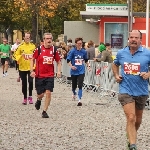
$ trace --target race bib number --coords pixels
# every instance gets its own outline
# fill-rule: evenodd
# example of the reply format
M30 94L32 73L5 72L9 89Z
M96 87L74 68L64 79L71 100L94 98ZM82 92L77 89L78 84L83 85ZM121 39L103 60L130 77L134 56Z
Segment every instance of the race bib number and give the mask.
M81 59L75 59L75 65L82 65L83 64L83 60Z
M2 56L8 56L8 54L7 53L3 53Z
M124 73L126 74L139 75L140 73L140 63L129 63L125 62L124 65Z
M53 64L53 57L43 56L43 64Z
M33 54L24 54L24 59L27 60L32 59L33 58Z

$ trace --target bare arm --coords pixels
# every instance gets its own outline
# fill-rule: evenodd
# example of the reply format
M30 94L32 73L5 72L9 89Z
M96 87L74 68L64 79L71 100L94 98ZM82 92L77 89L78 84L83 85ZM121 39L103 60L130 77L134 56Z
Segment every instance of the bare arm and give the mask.
M119 75L119 66L117 66L117 65L113 63L112 66L113 73L116 80L116 82L120 83L122 80L122 76Z
M34 78L35 77L34 66L35 59L33 58L31 59L30 60L30 76Z
M33 68L35 59L34 61L33 57L31 60L30 58L30 71L31 73L34 69Z
M58 61L57 64L57 72L61 73L61 61Z
M113 63L112 66L113 73L115 77L118 76L119 76L119 66L117 66L117 65Z
M77 69L74 65L73 67L70 60L68 63L68 64L71 68L72 70L76 70Z
M61 77L61 62L60 59L57 63L57 77Z
M71 67L72 67L71 61L67 63L69 64L68 65Z

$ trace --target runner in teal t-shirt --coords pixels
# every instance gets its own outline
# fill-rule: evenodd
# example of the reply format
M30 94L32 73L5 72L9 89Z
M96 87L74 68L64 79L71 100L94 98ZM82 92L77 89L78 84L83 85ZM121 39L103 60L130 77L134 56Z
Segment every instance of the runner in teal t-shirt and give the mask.
M5 37L3 40L3 44L0 45L0 56L1 54L0 58L1 56L1 61L3 68L3 76L4 78L7 74L9 61L9 57L10 55L11 49L10 45L7 44L7 40Z

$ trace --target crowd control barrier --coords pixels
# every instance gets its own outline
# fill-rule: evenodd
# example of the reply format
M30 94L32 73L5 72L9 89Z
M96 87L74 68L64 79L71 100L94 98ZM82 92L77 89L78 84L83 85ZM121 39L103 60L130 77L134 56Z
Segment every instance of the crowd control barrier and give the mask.
M115 81L112 70L112 64L107 62L96 62L92 60L89 60L89 66L85 65L85 75L83 87L83 92L86 92L86 96L93 94L99 98L107 97L110 100L114 99L118 97L119 88L119 84ZM58 80L60 82L58 83L70 85L70 83L68 84L67 79L67 77L70 77L70 68L65 59L63 59L61 60L62 64L62 78ZM57 72L56 73L57 68L56 65L54 65L55 66L54 69L56 74ZM149 83L149 92L150 90L150 81ZM149 99L146 101L149 102ZM147 108L150 109L150 107Z

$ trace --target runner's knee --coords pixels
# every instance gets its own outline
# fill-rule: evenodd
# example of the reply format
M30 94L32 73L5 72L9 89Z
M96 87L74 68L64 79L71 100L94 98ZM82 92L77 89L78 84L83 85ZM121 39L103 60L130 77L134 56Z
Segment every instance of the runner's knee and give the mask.
M37 96L37 97L41 99L44 97L44 93L40 94Z
M51 91L50 90L46 90L45 92L46 96L50 97L51 93Z
M128 114L127 117L127 121L130 122L135 123L136 122L136 118L135 114Z

